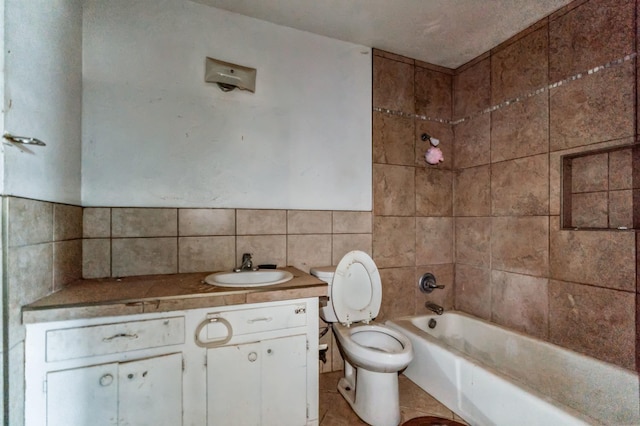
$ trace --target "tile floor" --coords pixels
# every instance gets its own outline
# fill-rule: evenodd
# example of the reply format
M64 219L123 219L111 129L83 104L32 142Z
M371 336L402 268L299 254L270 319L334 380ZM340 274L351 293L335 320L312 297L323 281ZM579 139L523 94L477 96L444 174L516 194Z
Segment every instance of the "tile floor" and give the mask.
M368 425L360 420L337 390L337 384L342 375L342 371L333 372L320 374L319 385L319 410L320 426L343 426ZM400 405L401 409L401 423L419 416L437 416L462 422L461 418L443 405L404 376L400 374L399 379Z

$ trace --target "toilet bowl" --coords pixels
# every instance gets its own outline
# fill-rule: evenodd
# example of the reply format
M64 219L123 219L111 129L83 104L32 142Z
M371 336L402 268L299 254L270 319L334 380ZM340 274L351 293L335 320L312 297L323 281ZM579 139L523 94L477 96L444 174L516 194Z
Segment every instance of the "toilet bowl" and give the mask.
M311 268L310 273L329 284L327 305L320 308L320 316L325 322L330 323L339 349L345 362L344 375L338 383L338 389L357 415L364 421L374 426L397 426L400 422L400 413L398 387L398 372L406 367L413 358L413 350L410 340L400 332L373 321L379 312L381 301L381 279L375 263L366 253L359 251L351 251L344 256L337 267L323 267Z

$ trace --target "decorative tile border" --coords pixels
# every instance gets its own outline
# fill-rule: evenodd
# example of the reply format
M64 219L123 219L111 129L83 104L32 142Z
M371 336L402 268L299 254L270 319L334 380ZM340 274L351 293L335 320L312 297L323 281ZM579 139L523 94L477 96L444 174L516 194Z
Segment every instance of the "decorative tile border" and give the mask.
M528 93L502 102L487 108L477 113L454 120L439 118L393 110L377 107L373 107L373 111L393 115L410 118L414 118L423 121L429 121L452 125L456 125L463 122L500 109L525 100L573 81L578 80L584 77L612 67L620 65L637 57L637 53L634 52L617 59L576 74L567 78L537 89Z

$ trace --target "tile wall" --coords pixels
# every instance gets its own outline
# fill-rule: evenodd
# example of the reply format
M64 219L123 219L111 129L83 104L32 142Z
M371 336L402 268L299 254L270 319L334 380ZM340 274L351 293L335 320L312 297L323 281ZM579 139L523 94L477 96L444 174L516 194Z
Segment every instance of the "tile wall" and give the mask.
M452 159L453 147L453 126L442 121L451 121L453 71L374 49L373 66L373 258L379 268L383 286L383 297L379 320L425 312L424 303L430 300L448 309L454 306L454 248L453 187L454 175ZM427 165L423 157L430 144L420 138L425 133L439 140L445 161L436 166ZM430 271L445 288L426 295L419 292L417 284L419 276ZM441 121L417 120L416 115L437 118Z
M561 230L560 159L562 155L633 143L637 139L636 70L636 53L636 2L629 0L583 0L574 2L455 71L437 69L416 61L377 51L374 58L374 206L373 253L385 277L386 297L410 293L415 281L409 281L424 268L448 268L455 264L455 272L443 273L445 285L455 281L455 293L439 293L440 302L475 315L629 369L636 369L637 322L636 245L634 230ZM418 137L423 128L442 140L449 153L439 167L425 166L418 155L425 148ZM394 315L420 311L424 298L419 294L411 300L397 296L398 305L385 299L386 310ZM409 151L412 144L416 149L415 164L400 155L387 153L391 148ZM580 73L607 64L594 73Z
M350 250L361 250L371 253L371 212L278 210L153 208L88 208L84 208L83 223L83 278L92 278L230 270L240 264L243 253L252 253L254 265L271 264L294 266L306 272L313 266L335 265Z
M314 266L336 265L344 254L352 250L361 250L371 254L372 238L372 212L341 211L264 210L229 209L119 208L85 208L83 218L83 278L92 278L230 270L240 264L243 253L251 253L255 265L265 264L290 265L307 272ZM327 363L320 363L321 372L342 369L342 361L331 334L327 333L320 342L328 344Z
M53 292L81 278L82 238L82 207L11 197L2 197L2 206L5 225L3 231L5 236L3 249L7 256L5 275L7 290L7 309L9 398L9 424L23 424L24 366L24 345L25 331L21 321L21 307Z

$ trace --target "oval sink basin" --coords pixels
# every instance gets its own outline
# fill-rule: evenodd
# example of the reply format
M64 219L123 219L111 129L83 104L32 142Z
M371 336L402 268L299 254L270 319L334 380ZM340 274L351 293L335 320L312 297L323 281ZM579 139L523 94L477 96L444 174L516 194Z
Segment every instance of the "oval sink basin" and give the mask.
M279 270L260 270L256 271L228 272L220 272L208 275L204 280L208 284L224 287L254 287L274 285L286 282L293 278L293 274L287 271Z

